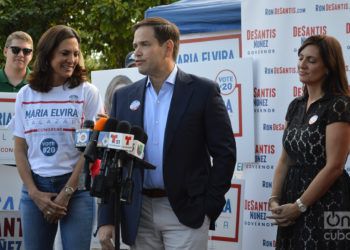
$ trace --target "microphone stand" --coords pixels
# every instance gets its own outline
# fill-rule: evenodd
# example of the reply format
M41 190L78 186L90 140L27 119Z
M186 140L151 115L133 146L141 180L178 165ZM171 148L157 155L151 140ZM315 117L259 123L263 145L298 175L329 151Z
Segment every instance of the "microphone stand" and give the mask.
M122 165L119 153L116 153L113 159L113 163L111 165L116 169L114 169L109 173L113 174L112 179L114 184L112 190L113 188L112 193L114 191L115 196L114 203L114 217L115 239L115 250L120 250L120 241L121 243L120 236L121 214L121 203L120 196L121 198L122 170Z
M114 206L114 214L115 240L115 250L120 250L120 241L121 243L120 236L121 214L121 197L122 183L122 178L123 174L122 173L122 160L124 160L118 157L117 172L116 170L114 190L115 194ZM138 159L137 162L143 163L138 165L144 169L155 169L155 166L143 160ZM133 156L127 154L126 158L127 157L131 157ZM129 186L132 186L132 179L130 179L131 185ZM134 167L134 163L133 165L132 163L130 167ZM130 203L132 202L131 200Z
M120 238L120 234L121 216L121 203L120 199L121 191L121 182L120 184L118 179L117 182L115 189L115 195L116 197L114 202L115 208L114 224L115 226L115 250L120 250L120 242L121 242ZM119 179L119 177L117 174L117 178Z

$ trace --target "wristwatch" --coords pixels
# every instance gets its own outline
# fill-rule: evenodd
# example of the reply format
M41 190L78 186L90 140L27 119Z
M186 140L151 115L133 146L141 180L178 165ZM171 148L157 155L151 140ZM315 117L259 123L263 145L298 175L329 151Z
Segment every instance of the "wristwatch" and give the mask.
M65 186L64 189L65 194L70 197L73 195L74 191L74 189L73 188L69 186Z
M304 213L305 211L306 213L307 207L307 206L303 204L301 200L300 199L299 197L296 201L298 207L300 212Z

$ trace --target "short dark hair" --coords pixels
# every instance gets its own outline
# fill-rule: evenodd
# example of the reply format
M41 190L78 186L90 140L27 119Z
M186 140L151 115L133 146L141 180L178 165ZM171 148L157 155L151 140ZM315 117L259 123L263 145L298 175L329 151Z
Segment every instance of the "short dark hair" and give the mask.
M163 18L159 17L149 17L151 18L146 18L141 21L137 23L133 26L133 32L134 32L139 28L144 26L148 26L153 28L154 30L155 37L158 41L160 45L169 40L169 39L173 41L174 45L173 53L173 57L174 61L176 61L179 49L180 32L179 31L178 27L173 23Z
M77 32L73 28L63 25L56 25L47 30L41 37L38 43L37 48L37 53L36 58L34 64L33 70L30 75L28 81L31 88L40 92L49 92L52 88L52 69L50 63L52 59L54 51L60 44L63 41L70 38L76 38L80 46L81 40ZM68 81L68 88L74 88L78 86L82 83L87 80L87 74L84 65L83 57L81 53L79 53L79 62L76 66L72 75Z
M322 60L324 64L328 71L327 77L325 79L322 85L322 88L325 93L331 93L337 95L349 95L348 82L346 74L346 68L341 46L338 40L332 36L324 35L315 35L309 37L305 40L301 46L298 51L298 55L300 55L301 51L306 47L310 45L314 45L318 47ZM308 95L306 86L303 87L304 95Z

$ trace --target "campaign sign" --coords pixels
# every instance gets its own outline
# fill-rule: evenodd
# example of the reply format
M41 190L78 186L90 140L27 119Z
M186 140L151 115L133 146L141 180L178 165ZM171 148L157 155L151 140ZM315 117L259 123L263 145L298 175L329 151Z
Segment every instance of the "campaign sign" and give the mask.
M4 93L0 92L0 164L15 164L13 145L14 144L12 132L8 128L9 123L14 115L15 107L15 103L16 93Z
M219 249L223 250L242 249L242 227L243 205L244 180L233 179L232 182L231 187L225 196L226 203L221 214L216 221L215 231L209 231L209 236L208 249Z
M24 249L22 240L23 240L22 228L20 215L18 211L0 211L0 249L9 250L11 249L18 250Z

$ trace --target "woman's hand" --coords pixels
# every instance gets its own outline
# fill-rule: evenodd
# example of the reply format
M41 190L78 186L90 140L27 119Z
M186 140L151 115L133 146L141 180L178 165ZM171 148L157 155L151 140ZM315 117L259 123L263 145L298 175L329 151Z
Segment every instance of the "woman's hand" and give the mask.
M268 206L269 211L271 211L276 208L279 207L279 203L278 199L270 199L268 203L269 208Z
M44 214L44 218L47 220L51 223L57 223L58 219L55 218L61 218L66 215L67 208L63 205L57 203L52 200L57 198L57 193L42 192L38 190L35 191L29 194L31 198L38 207L43 213Z
M276 224L279 226L284 227L289 226L295 223L295 221L301 214L301 213L296 203L291 203L285 204L280 206L276 204L272 204L276 202L272 202L270 211L272 212L272 216L267 216L267 218L276 220L275 221L275 225Z
M49 216L47 216L47 220L52 223L56 223L66 215L66 213L69 201L71 197L72 196L68 196L67 193L62 190L61 191L58 195L54 197L53 201L57 206L64 207L65 209L65 213L61 213L61 211L56 211Z
M278 199L270 199L268 203L269 207L269 211L271 211L273 217L274 216L278 216L277 212L278 212L280 211L276 209L279 207L280 207ZM275 223L272 224L277 224L277 225L282 222L281 221L276 219L275 218ZM271 217L267 216L267 218L273 219Z

